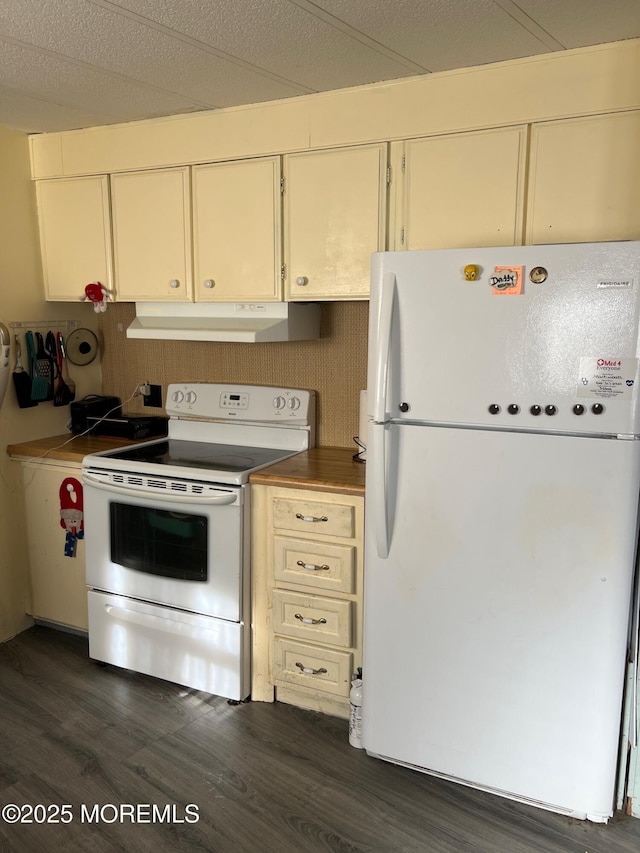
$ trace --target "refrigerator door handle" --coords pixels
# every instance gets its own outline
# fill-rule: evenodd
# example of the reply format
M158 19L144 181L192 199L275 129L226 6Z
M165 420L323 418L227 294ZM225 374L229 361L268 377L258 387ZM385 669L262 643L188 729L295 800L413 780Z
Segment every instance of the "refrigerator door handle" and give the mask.
M367 475L371 477L372 485L371 493L373 498L371 510L373 515L373 527L375 531L376 549L379 558L386 559L389 554L389 540L387 494L386 459L386 435L387 427L383 424L369 423Z
M640 664L639 658L640 656L640 576L637 576L636 581L633 610L632 661L632 690L630 727L631 739L631 745L634 749L638 747L640 722L638 711L638 684Z
M391 346L393 308L395 300L396 288L396 277L394 272L385 272L383 275L379 306L377 336L378 345L373 366L374 370L372 415L374 421L381 422L386 421L386 411L389 358Z

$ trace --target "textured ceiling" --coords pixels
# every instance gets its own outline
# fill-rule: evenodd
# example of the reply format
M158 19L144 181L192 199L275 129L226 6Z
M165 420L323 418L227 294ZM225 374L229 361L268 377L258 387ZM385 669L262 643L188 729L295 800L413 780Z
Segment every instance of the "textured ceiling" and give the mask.
M28 132L58 131L247 104L631 38L640 37L640 0L318 0L97 0L0 0L0 125Z

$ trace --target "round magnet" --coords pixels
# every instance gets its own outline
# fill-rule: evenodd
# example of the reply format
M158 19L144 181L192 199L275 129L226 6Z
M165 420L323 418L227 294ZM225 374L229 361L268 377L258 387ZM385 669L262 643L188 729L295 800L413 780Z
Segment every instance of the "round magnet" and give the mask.
M89 364L95 359L98 352L98 339L94 332L88 329L80 328L73 331L68 337L66 343L66 354L69 361L75 365L82 366Z
M541 266L535 266L530 272L529 278L532 282L537 283L542 283L547 279L548 275L547 269Z
M464 272L465 280L470 281L475 281L480 275L480 267L475 264L469 264L464 267Z

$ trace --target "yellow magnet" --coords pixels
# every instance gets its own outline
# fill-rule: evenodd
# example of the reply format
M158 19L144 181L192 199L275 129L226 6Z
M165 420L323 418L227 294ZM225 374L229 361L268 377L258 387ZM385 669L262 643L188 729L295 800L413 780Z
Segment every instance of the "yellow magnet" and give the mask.
M479 277L480 273L480 267L474 264L469 264L464 267L464 276L467 281L475 281Z

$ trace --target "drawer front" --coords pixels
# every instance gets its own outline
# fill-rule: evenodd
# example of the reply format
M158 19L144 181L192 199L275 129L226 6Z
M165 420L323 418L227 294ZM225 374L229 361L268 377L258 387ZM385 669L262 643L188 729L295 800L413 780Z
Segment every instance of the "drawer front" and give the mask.
M273 596L273 623L275 632L281 634L320 643L326 643L347 648L352 647L352 605L351 601L327 599L315 596L308 596L281 590L275 590Z
M355 530L355 513L354 506L314 501L275 498L273 505L273 512L274 524L276 528L299 532L327 535L349 538L353 538Z
M274 573L276 581L294 583L319 589L348 593L353 593L355 589L355 554L356 550L354 546L342 545L276 536L274 540Z
M276 636L274 643L274 671L275 679L290 685L319 690L339 696L348 698L353 665L353 657L351 653L311 646Z

